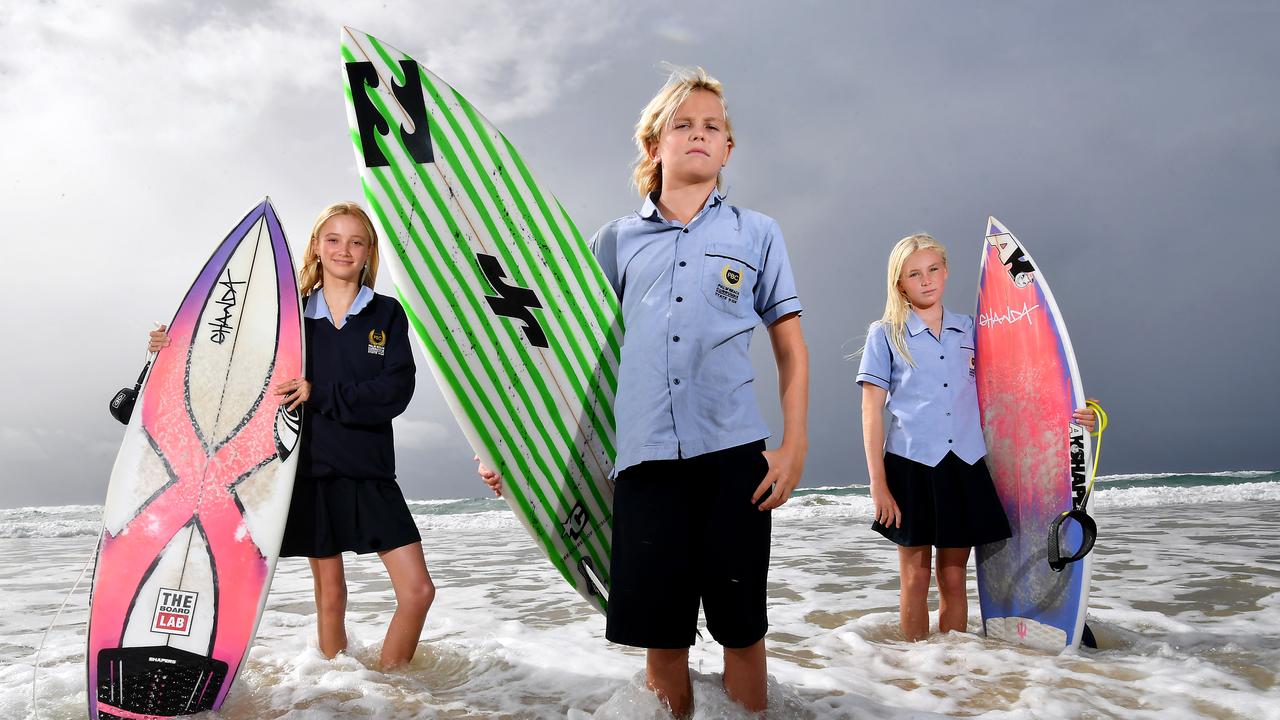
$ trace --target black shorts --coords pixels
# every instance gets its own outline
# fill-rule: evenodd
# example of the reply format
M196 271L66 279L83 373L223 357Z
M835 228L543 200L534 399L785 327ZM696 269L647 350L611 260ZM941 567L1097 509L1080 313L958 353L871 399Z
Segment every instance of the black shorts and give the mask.
M970 466L950 451L938 465L933 467L890 453L885 454L886 483L901 513L901 527L887 527L874 520L872 528L898 545L909 547L930 545L941 548L967 548L1009 538L1012 533L992 479L983 458Z
M750 498L769 470L762 440L692 458L643 462L620 473L615 488L610 592L605 637L615 643L645 648L682 649L694 644L700 601L703 606L710 634L725 648L747 648L763 638L768 627L766 601L772 513L759 510Z

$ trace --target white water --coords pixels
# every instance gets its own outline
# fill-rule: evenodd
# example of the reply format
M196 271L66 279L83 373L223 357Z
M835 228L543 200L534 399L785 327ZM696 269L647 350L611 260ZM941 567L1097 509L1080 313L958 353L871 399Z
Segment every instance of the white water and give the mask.
M1041 655L970 635L937 636L911 645L898 640L896 558L891 546L869 530L870 500L856 488L809 490L776 514L770 590L770 717L913 718L972 716L991 718L1280 718L1280 560L1280 484L1271 473L1193 476L1129 476L1104 480L1096 497L1100 530L1089 619L1102 648L1058 656ZM669 718L642 685L643 654L605 642L602 621L556 575L503 506L492 500L414 502L439 593L414 662L408 669L385 674L373 669L392 604L391 590L377 558L348 556L350 655L328 661L316 651L310 575L304 560L281 560L256 645L219 718ZM0 718L29 718L34 647L97 541L99 507L0 509ZM85 717L84 633L87 593L82 586L50 636L39 677L41 718ZM697 718L744 718L719 689L720 649L708 640L692 650ZM970 631L981 631L975 595L970 604Z

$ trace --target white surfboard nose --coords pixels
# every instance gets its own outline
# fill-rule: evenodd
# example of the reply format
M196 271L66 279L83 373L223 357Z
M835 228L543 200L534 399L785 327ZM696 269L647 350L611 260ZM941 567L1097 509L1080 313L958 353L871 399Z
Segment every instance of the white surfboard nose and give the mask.
M987 237L991 237L1004 234L1009 234L1008 230L1004 227L1002 223L992 216L989 216L988 221L986 235Z

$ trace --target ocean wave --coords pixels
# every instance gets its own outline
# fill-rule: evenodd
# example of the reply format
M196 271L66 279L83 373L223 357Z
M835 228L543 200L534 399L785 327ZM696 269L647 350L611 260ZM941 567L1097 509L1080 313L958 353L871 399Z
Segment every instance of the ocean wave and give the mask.
M421 500L407 500L408 507L415 516L434 516L464 514L492 511L498 509L507 509L506 503L495 497L489 498L465 498Z
M1223 485L1207 485L1172 487L1135 487L1098 489L1094 494L1094 502L1100 507L1154 507L1170 505L1241 502L1269 502L1280 501L1280 482L1252 482Z
M416 515L415 519L420 528L428 532L435 530L485 530L506 529L519 527L520 523L516 516L504 506L501 510L490 510L465 514L441 515L434 515L428 516Z
M1139 474L1108 476L1100 479L1092 501L1100 508L1156 507L1170 505L1280 501L1280 473L1268 471L1235 471L1218 473L1180 474ZM98 535L101 531L101 506L69 505L0 509L0 539L61 538ZM455 499L409 500L408 504L419 526L426 531L513 528L520 524L503 500L495 498L460 498ZM806 488L794 494L790 501L777 511L781 518L846 518L861 521L873 518L874 508L865 485L821 488Z
M84 536L96 536L102 531L101 521L53 520L46 521L6 523L0 526L0 538L10 539L21 538L64 538Z
M842 518L871 520L874 516L874 504L868 494L817 494L794 496L783 506L774 511L781 519L828 518Z
M1095 490L1092 503L1096 508L1133 508L1218 503L1271 502L1280 501L1280 481L1254 481L1239 483L1166 486L1101 487ZM870 520L874 515L874 504L866 494L809 494L792 498L786 505L776 511L780 517L801 519L808 517L839 518Z
M35 506L16 508L0 509L0 538L61 538L98 535L102 528L102 507L90 505L69 505L65 506Z
M1252 481L1261 481L1270 478L1280 480L1280 471L1272 470L1239 470L1235 471L1204 472L1200 473L1177 473L1173 472L1100 475L1096 478L1096 483L1109 484L1140 482L1156 480L1176 480L1185 483L1203 482L1207 480L1237 479Z
M73 505L47 506L26 506L14 508L6 508L0 509L0 523L15 517L57 513L61 514L77 512L98 515L102 513L102 505Z

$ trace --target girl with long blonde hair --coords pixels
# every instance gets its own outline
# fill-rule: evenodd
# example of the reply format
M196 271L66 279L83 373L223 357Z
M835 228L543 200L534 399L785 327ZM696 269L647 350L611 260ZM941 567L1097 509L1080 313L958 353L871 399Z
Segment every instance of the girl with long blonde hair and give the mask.
M436 591L426 566L419 531L396 481L392 420L406 409L414 390L416 369L410 346L407 316L397 300L372 292L378 269L377 233L367 213L354 202L339 202L325 208L315 221L303 257L298 281L304 298L304 329L307 349L304 376L280 382L271 389L288 409L304 408L297 472L280 555L308 557L314 580L319 650L329 659L348 648L345 621L347 593L342 552L377 553L388 570L397 605L383 642L379 665L385 669L407 664L412 658ZM169 343L163 325L151 334L150 351L158 352Z
M984 459L986 453L977 400L974 317L951 312L942 305L948 272L946 249L930 235L921 233L901 238L889 254L884 314L868 331L856 382L861 386L863 439L875 511L874 530L898 545L900 576L900 626L905 640L923 640L929 634L928 595L936 547L936 575L939 592L939 631L966 631L968 624L966 579L969 556L974 546L1009 538L1011 531ZM1091 430L1095 422L1093 410L1076 410L1074 419ZM887 431L884 420L886 407L890 418Z

